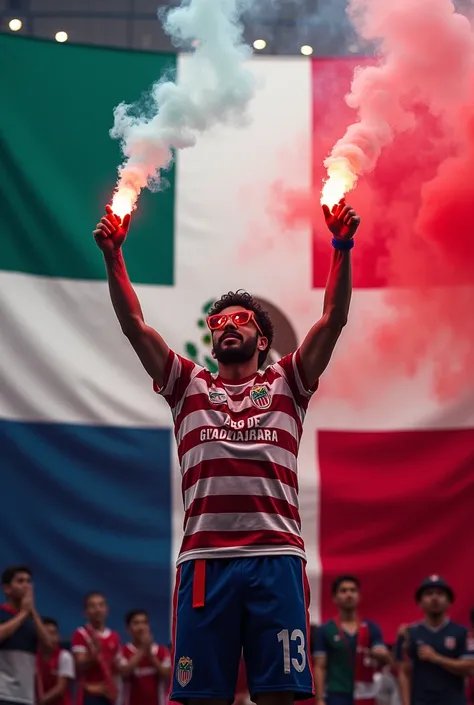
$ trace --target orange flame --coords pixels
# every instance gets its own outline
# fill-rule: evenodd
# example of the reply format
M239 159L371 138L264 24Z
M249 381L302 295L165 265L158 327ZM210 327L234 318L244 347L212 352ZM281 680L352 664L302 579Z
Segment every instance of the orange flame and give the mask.
M353 189L357 180L357 175L350 167L350 162L344 158L330 158L328 160L327 169L328 177L325 181L321 193L321 204L326 204L330 209L344 197L346 193Z
M135 207L137 196L135 190L127 187L120 187L114 194L111 207L114 214L118 216L123 220L124 216L131 213Z
M333 177L329 177L324 184L321 193L321 204L327 205L330 209L342 199L346 192L344 180Z

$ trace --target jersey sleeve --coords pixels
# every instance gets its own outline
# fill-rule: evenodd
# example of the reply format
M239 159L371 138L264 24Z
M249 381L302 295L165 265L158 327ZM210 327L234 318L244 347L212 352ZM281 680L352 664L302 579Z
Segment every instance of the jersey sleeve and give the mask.
M58 676L67 678L73 680L75 677L75 666L73 657L71 653L66 650L62 650L59 656L58 665Z
M412 661L414 660L416 652L416 646L410 629L407 629L405 634L398 634L395 650L395 654L397 662Z
M83 634L79 628L74 633L72 637L71 644L71 648L73 653L84 653L88 651L88 644Z
M315 640L313 656L321 656L328 655L328 647L324 625L317 627L314 642Z
M280 369L290 388L293 397L299 407L306 411L310 400L312 396L318 387L318 382L311 388L306 381L301 361L300 349L282 358L279 362L275 363L275 368Z
M405 639L403 635L399 634L396 641L395 646L395 658L397 662L402 662L404 659L404 647Z
M114 633L114 640L113 659L116 664L120 664L122 656L122 647L120 637L118 633Z
M385 647L385 645L380 627L374 622L369 622L369 630L370 644L371 648L379 646Z
M161 387L154 380L153 385L154 391L162 396L167 402L173 411L183 398L191 380L201 368L191 361L184 358L170 350L165 368L163 382Z
M130 650L126 644L124 645L123 645L119 651L117 661L118 659L118 665L122 666L127 665L128 661L130 660L132 655Z
M166 647L160 646L159 649L158 654L158 658L163 667L167 668L171 667L171 656L170 652Z
M474 659L474 638L468 633L467 629L463 629L463 633L461 638L460 653L462 659Z

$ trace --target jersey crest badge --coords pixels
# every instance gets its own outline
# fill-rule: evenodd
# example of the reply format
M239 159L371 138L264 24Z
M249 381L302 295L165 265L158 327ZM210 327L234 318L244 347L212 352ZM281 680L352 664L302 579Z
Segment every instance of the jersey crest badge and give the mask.
M191 658L187 657L180 657L177 664L177 668L176 675L178 683L183 687L187 686L192 679L193 669L193 662Z
M209 401L213 404L224 404L228 403L227 395L224 391L209 389Z
M250 398L253 405L259 409L268 409L271 404L271 396L266 386L256 385L250 391Z
M444 643L446 648L450 650L453 650L456 646L456 641L455 637L449 636L447 638L446 636Z

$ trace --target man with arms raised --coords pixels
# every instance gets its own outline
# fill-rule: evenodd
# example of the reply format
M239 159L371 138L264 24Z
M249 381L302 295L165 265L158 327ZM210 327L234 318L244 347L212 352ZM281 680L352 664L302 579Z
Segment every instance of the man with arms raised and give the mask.
M122 329L152 379L155 391L163 396L172 410L180 462L185 510L184 537L178 561L174 606L172 687L171 700L184 702L190 698L203 704L223 705L234 699L240 657L243 648L250 692L259 705L291 705L295 698L311 697L313 689L309 640L308 589L298 507L297 456L306 409L347 320L351 294L351 249L360 218L343 200L331 210L323 209L334 247L322 318L314 325L297 351L261 371L273 340L273 327L267 312L246 292L229 292L215 303L206 322L212 334L213 355L219 364L216 375L171 351L159 334L145 323L141 307L127 275L121 247L127 235L130 219L127 215L122 223L108 207L93 235L104 255L112 302Z

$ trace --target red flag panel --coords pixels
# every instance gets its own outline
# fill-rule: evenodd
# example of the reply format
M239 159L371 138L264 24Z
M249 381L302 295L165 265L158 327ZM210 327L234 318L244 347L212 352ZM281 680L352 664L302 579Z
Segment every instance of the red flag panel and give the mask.
M348 195L348 202L357 209L363 221L357 236L357 249L353 258L354 284L355 288L376 288L416 283L424 272L420 256L416 257L418 242L413 235L413 219L421 204L421 185L434 176L440 161L445 155L446 145L438 139L439 126L434 118L419 104L411 108L417 116L416 126L412 129L396 135L394 141L384 147L373 172L361 176L356 189ZM313 193L312 198L314 238L313 249L313 287L318 288L325 286L331 252L323 219L318 205L323 179L327 175L323 163L336 142L344 136L347 127L358 120L357 112L346 105L345 97L350 91L355 67L369 65L369 59L341 58L312 60L313 122ZM440 273L435 273L429 283L438 283Z
M313 181L316 199L326 173L323 163L337 140L342 137L347 126L356 119L356 113L345 104L344 97L349 91L354 70L361 60L342 58L316 59L312 62L313 107ZM386 284L383 272L383 266L387 253L383 239L381 244L357 238L358 256L353 258L353 279L354 287L380 287ZM325 228L321 217L322 232L316 224L313 242L313 288L325 287L331 253ZM360 199L357 191L351 196L350 203L359 209Z
M453 618L467 625L469 610L474 604L474 429L373 432L322 431L318 433L321 505L320 530L320 552L322 564L322 615L325 620L334 615L330 586L336 575L353 572L362 582L363 603L360 613L380 624L387 640L393 640L399 624L421 618L414 600L414 591L423 578L432 574L441 574L453 587L457 596L451 613Z

